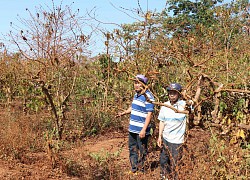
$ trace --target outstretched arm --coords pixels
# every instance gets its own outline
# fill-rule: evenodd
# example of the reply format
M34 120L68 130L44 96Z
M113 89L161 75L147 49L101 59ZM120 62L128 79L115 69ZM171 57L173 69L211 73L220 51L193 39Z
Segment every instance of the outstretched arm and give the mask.
M116 117L120 117L126 114L127 114L131 113L132 108L130 106L128 109L122 112L119 112L116 116Z

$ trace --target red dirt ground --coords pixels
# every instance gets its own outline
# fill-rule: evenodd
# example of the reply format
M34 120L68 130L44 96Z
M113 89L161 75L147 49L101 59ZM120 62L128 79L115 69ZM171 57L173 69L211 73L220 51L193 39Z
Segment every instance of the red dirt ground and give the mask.
M60 166L52 170L49 159L46 153L40 152L38 153L33 153L25 154L20 160L16 160L8 161L0 160L0 179L38 179L42 180L53 179L86 179L81 177L82 178L67 175L66 173L62 172L63 168L59 168ZM118 163L120 167L126 171L128 171L130 167L128 159L127 138L126 136L117 134L116 137L107 138L107 136L101 136L97 138L89 139L82 143L80 147L65 151L61 152L64 158L71 159L77 162L85 163L90 160L89 155L91 154L105 156L105 154L118 152L120 148L121 152L117 158L117 162L113 163ZM152 179L159 179L159 166L152 167L158 163L158 154L161 153L157 150L149 152L149 161L151 168L147 173L142 176ZM195 130L192 133L194 136L196 133L199 137L203 131ZM143 177L141 176L137 178L140 179ZM130 177L124 177L126 179ZM131 179L136 179L135 177Z
M93 170L91 167L95 168L97 166L93 166L93 157L104 157L111 154L117 154L117 156L112 159L111 166L116 165L113 167L119 167L118 171L123 171L115 173L120 175L119 179L159 179L159 155L160 153L159 148L153 148L153 141L155 144L156 139L152 139L151 138L147 165L148 169L145 174L134 177L129 176L125 173L129 171L130 167L128 156L127 137L127 133L112 133L112 135L108 134L83 140L74 144L74 148L60 151L60 157L56 166L52 168L50 160L46 152L30 153L23 153L19 158L11 159L4 157L0 157L0 180L14 180L18 179L32 180L36 179L43 180L57 179L58 180L64 180L71 179L69 180L86 179L93 179L93 172L87 172ZM184 156L186 157L186 161L189 161L190 157L190 152L195 157L205 153L207 148L206 144L210 135L201 129L193 129L189 131L188 140L186 146L187 147ZM73 175L68 170L77 169L78 165L79 165L78 171L84 170L81 175ZM0 122L4 121L4 111L0 111ZM190 166L187 162L186 166ZM189 172L183 172L187 174ZM192 173L191 175L188 177L192 177ZM85 168L90 168L89 170Z

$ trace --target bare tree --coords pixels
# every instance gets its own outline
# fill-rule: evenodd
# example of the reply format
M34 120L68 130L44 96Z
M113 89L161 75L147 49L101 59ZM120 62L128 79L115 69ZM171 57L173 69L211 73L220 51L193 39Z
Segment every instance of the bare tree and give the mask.
M30 19L19 18L20 26L12 24L13 30L9 34L13 43L17 46L22 58L26 63L25 69L29 77L29 81L37 87L40 87L46 98L46 100L50 105L52 114L55 121L56 134L56 138L61 139L63 131L64 123L66 119L65 114L68 100L73 91L77 74L78 63L86 59L88 52L87 48L92 33L86 34L92 28L87 26L88 19L81 17L79 13L79 9L73 11L71 6L62 7L62 2L58 7L52 0L52 7L47 6L45 7L37 7L35 13L33 13L27 9L25 10L29 13Z

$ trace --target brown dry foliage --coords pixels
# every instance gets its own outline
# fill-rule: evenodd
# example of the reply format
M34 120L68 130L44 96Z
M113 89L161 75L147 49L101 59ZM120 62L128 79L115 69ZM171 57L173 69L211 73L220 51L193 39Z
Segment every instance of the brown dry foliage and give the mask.
M129 29L134 26L124 25L124 30L115 30L113 34L107 34L107 54L99 56L94 59L86 58L82 52L86 42L83 36L61 39L51 34L52 29L51 18L58 21L62 20L63 12L59 9L59 17L44 13L44 17L49 25L39 29L39 34L21 33L21 42L17 41L20 33L10 35L18 46L20 53L13 54L5 52L1 54L0 81L1 109L0 124L2 128L0 132L1 160L9 160L18 173L11 174L18 178L31 178L35 177L46 179L52 178L63 179L135 179L144 178L159 179L159 150L156 146L156 141L158 124L157 115L160 104L166 100L163 88L171 82L177 81L184 85L183 97L187 100L194 100L194 119L189 118L189 128L184 146L184 152L179 169L180 179L226 179L249 178L249 137L249 47L249 34L236 31L242 24L232 19L227 19L226 23L213 29L205 29L201 26L196 28L203 36L192 34L170 38L161 31L159 36L153 36L151 27L148 23L153 23L147 19L142 23L138 23L134 34L129 34ZM152 124L155 129L151 139L147 173L136 177L129 177L126 173L129 169L126 139L128 121L127 117L115 118L117 112L127 108L130 104L133 93L130 78L139 72L149 76L150 82L146 87L152 91L156 100L156 109ZM91 146L99 150L101 145L110 142L115 151L111 154L111 148L107 147L104 154L93 150L92 156L88 152ZM32 21L21 21L28 27L36 25L38 16L32 16ZM116 133L123 139L121 143L107 141L111 138L118 140ZM231 46L222 43L231 36L233 31L235 36L230 40ZM118 54L120 62L113 62L111 57ZM223 23L227 12L222 11L220 19ZM22 43L28 44L27 49L20 48ZM73 57L78 57L79 62L75 62ZM50 42L55 42L56 46L52 46ZM94 142L90 146L87 142ZM120 148L125 155L119 152Z

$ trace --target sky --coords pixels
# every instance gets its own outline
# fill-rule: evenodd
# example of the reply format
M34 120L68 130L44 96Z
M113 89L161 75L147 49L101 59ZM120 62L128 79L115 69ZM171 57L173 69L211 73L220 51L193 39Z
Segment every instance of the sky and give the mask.
M100 21L104 23L99 25L105 28L111 30L115 28L114 23L119 24L130 23L135 22L135 19L129 16L128 16L126 12L131 12L128 10L138 9L138 0L53 0L56 5L60 5L62 1L62 5L72 5L71 7L76 9L80 9L80 15L84 16L88 12L94 9L96 18ZM18 16L25 19L29 19L29 15L26 10L27 7L31 12L35 12L36 7L42 6L44 7L52 5L52 0L0 0L0 42L3 42L4 37L11 29L10 22L17 23L18 25ZM164 9L166 4L166 0L139 0L140 5L143 11L147 11L147 10L160 12ZM100 53L103 46L102 40L96 41L97 47L95 47L95 50L99 49ZM230 0L225 0L228 2Z
M78 9L84 14L88 11L95 9L96 15L102 20L109 22L114 22L118 23L127 22L131 22L132 18L130 18L125 14L118 10L121 7L125 9L129 9L138 8L138 0L54 0L55 4L59 4L62 2L63 5L68 5L72 4L72 7ZM0 32L4 32L8 30L10 22L15 22L18 15L22 17L26 17L28 15L25 9L27 8L34 12L36 6L41 6L39 5L45 6L47 5L52 6L52 0L0 0L0 23L1 25ZM142 8L146 11L147 9L152 10L156 10L154 9L160 10L164 9L166 2L165 0L139 0Z

